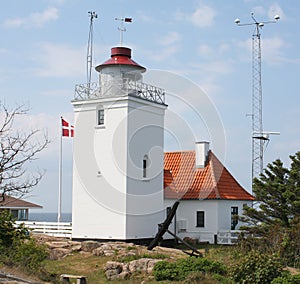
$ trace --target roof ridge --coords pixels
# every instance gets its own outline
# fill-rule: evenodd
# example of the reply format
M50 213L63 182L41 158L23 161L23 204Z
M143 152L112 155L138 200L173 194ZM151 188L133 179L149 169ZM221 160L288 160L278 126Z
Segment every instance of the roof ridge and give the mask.
M164 152L164 154L173 153L188 153L195 152L195 150L179 150L175 151L168 151Z
M213 158L217 158L215 156L211 150L209 150L209 162L211 165L211 173L214 187L215 193L217 198L220 198L220 195L219 190L217 185L218 183L216 179L215 172L215 167L213 162ZM224 168L223 164L222 165Z

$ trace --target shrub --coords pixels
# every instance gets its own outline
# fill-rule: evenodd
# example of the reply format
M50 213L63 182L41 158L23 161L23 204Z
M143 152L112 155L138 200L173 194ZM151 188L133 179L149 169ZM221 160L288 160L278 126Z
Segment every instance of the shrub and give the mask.
M40 245L36 243L34 239L30 239L29 241L23 242L19 244L15 247L15 251L13 255L13 262L27 272L31 273L36 272L38 272L42 266L42 261L46 259L47 255L47 252L45 247Z
M296 284L300 283L300 274L294 275L292 275L288 273L287 273L284 275L276 278L270 283L273 284Z
M17 241L22 240L28 238L29 234L27 229L22 225L15 227L15 220L12 215L8 211L4 210L0 210L0 245L3 249L7 249L11 246Z
M156 263L154 267L153 273L157 281L166 280L183 280L187 278L191 273L197 273L197 278L200 275L205 275L206 273L211 274L215 274L226 275L226 268L223 264L219 262L213 261L203 258L189 257L191 258L180 259L175 262L171 262L163 261Z
M234 282L229 278L225 276L217 274L213 274L212 277L212 279L217 281L217 283L224 284L234 284Z
M16 265L23 269L25 272L34 273L38 272L42 266L41 263L47 256L46 248L37 244L34 240L30 238L28 231L23 225L15 226L15 221L11 214L7 211L0 211L0 248L1 252L0 257L0 261L7 265Z
M231 268L231 277L236 284L244 283L242 284L267 284L271 283L271 281L277 277L281 276L282 270L282 266L277 257L273 255L269 255L260 253L255 251L251 252L242 259L240 263L237 264Z
M156 263L153 270L153 273L157 281L168 280L179 280L180 276L178 268L176 264L176 263L164 261L159 261L161 262Z

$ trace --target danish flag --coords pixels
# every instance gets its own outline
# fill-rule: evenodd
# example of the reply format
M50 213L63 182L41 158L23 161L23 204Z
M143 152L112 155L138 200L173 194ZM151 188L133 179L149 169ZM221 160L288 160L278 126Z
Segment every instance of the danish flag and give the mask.
M62 129L62 136L65 137L74 137L74 126L70 124L65 120L61 117Z

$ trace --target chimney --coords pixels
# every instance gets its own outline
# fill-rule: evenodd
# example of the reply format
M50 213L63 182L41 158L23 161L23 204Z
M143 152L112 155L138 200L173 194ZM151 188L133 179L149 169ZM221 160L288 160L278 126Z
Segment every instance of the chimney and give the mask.
M204 168L206 165L208 156L209 148L209 142L203 141L201 142L197 142L195 143L196 161L196 168Z

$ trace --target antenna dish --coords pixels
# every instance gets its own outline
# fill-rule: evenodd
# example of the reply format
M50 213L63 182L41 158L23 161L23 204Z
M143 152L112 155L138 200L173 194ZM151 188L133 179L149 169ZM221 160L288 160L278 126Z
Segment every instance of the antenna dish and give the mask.
M279 15L275 15L274 18L277 22L280 18L280 16Z
M236 18L234 22L237 24L241 23L240 22L240 19L237 18L237 20Z
M264 25L264 23L259 23L258 26L262 28Z

